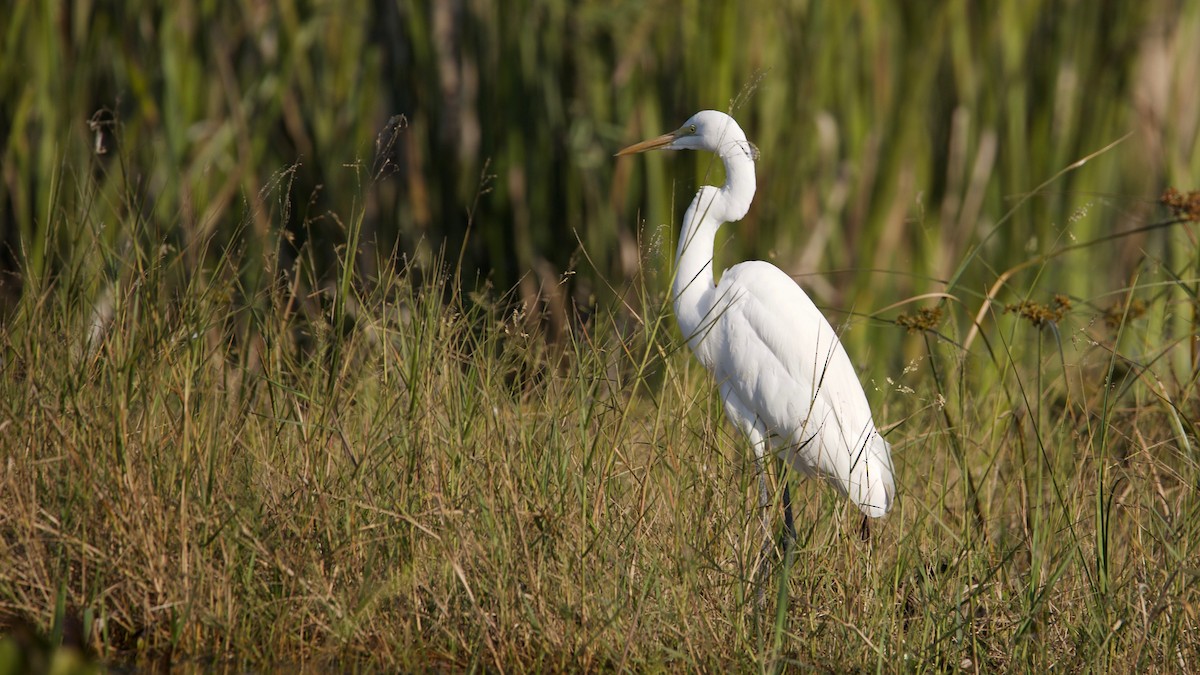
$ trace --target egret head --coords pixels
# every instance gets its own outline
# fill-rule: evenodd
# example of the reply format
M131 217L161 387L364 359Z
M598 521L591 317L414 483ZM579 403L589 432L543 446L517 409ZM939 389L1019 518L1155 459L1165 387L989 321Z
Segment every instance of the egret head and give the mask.
M753 144L746 140L746 136L735 120L725 113L713 110L707 110L696 113L679 128L671 132L627 147L617 152L616 157L658 149L675 150L687 149L712 151L721 154L736 150L744 151L753 161L758 159L758 150Z

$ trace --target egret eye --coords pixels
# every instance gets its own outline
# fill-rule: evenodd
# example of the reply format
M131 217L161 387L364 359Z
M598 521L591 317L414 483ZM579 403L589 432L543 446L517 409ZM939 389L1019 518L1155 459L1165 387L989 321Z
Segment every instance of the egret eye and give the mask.
M689 133L695 134L697 130L697 126L695 124L691 124L689 127Z

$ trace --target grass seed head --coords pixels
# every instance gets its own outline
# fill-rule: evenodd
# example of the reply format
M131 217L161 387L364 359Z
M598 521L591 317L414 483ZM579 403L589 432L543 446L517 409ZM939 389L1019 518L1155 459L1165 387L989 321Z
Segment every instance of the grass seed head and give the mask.
M1173 187L1168 187L1161 196L1160 202L1167 207L1175 218L1189 222L1200 222L1200 190L1194 190L1184 193Z
M907 329L909 333L934 329L940 324L942 317L942 310L940 306L935 306L928 308L920 308L916 315L900 314L896 320L897 324Z
M1071 308L1071 301L1066 295L1056 294L1049 305L1038 303L1031 300L1024 300L1019 303L1006 305L1005 312L1018 314L1037 327L1041 327L1049 323L1057 323Z
M1129 302L1127 309L1125 303L1119 301L1110 306L1104 313L1105 323L1112 329L1116 329L1125 321L1139 318L1146 313L1146 303L1140 299L1136 298Z

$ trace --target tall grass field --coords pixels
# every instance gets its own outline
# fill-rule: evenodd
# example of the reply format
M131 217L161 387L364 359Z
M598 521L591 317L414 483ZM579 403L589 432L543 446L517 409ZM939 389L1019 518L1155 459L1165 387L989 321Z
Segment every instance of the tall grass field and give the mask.
M117 669L469 671L1195 672L1200 669L1200 63L1200 5L1169 1L1008 3L473 1L15 3L0 23L0 673ZM713 382L681 338L668 302L678 224L697 187L725 180L719 162L695 152L612 158L617 148L671 129L704 107L730 111L761 150L755 206L718 237L717 268L759 257L791 273L838 328L894 455L898 500L888 517L871 523L827 485L772 471L772 490L792 486L798 540L762 578L758 479L749 445L725 419Z

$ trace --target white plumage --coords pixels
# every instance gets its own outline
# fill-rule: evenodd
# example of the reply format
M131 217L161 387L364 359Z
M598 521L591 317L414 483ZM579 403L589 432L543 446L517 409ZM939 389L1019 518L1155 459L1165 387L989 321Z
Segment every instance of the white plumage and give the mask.
M755 451L761 477L766 457L780 455L800 472L824 478L870 517L881 517L891 508L895 491L889 444L878 433L862 387L833 328L800 287L784 272L764 261L743 262L726 270L718 283L714 283L713 258L715 234L722 224L743 219L755 194L755 163L757 152L733 117L712 110L697 113L676 131L623 149L618 156L660 148L714 151L724 162L727 178L724 187L703 186L684 215L673 288L674 308L680 327L696 357L716 378L727 415L749 439ZM761 496L766 506L765 476Z

